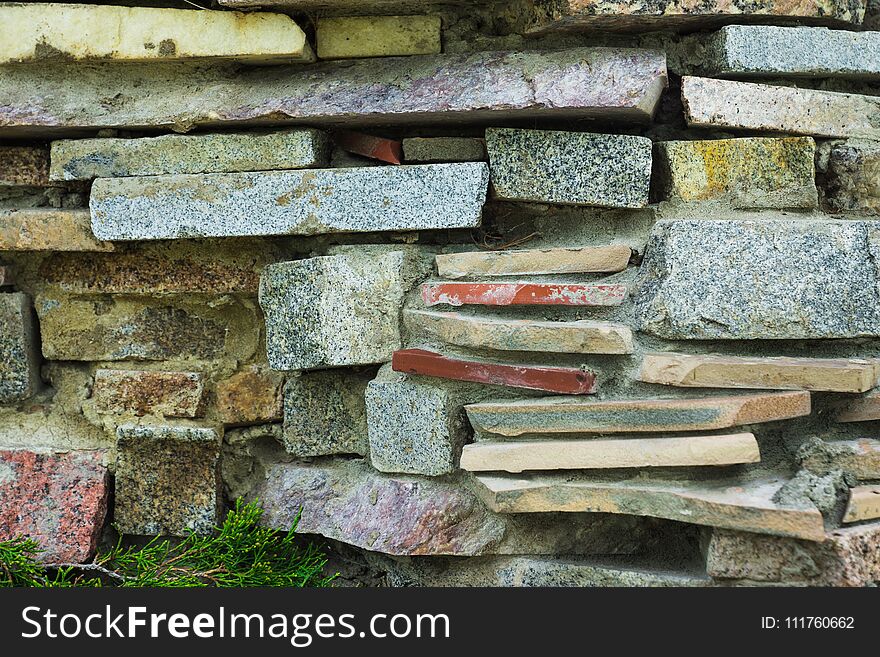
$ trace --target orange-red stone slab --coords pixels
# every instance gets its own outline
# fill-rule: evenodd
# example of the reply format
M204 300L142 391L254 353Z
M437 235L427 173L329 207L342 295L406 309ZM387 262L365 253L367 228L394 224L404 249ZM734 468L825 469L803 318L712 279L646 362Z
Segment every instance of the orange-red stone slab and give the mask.
M401 142L385 138L349 131L343 131L335 134L334 139L337 145L344 150L362 156L392 164L401 164L403 153Z
M444 304L455 306L468 305L487 305L492 306L525 305L605 306L619 306L627 295L626 285L593 283L581 284L503 283L445 283L426 283L422 285L422 297L425 304L429 306Z

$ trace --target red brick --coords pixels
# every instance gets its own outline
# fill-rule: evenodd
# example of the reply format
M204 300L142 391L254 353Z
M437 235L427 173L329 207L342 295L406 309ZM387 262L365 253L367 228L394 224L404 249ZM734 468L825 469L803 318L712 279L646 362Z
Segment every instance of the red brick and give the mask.
M595 374L576 368L561 367L527 366L473 361L451 358L437 353L419 349L410 349L395 351L392 358L392 368L396 371L420 375L463 381L530 389L567 394L589 394L595 392Z
M623 284L600 284L596 283L580 284L495 283L427 283L422 285L422 297L426 305L431 306L442 304L457 306L474 304L496 306L521 305L609 306L620 305L626 297L627 289Z
M403 154L401 142L357 132L345 131L334 134L334 138L337 145L344 150L355 154L393 164L401 164Z

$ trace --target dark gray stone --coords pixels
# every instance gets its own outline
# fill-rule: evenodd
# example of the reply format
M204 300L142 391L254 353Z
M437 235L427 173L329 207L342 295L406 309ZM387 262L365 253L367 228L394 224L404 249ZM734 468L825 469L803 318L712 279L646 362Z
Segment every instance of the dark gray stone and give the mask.
M39 386L39 340L30 298L24 293L2 293L0 297L0 361L0 404L13 403L30 397Z

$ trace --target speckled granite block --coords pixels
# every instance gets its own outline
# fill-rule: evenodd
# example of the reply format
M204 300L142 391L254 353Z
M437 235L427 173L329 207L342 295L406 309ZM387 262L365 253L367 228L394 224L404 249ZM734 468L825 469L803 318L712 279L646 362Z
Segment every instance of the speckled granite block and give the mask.
M30 397L36 390L39 384L39 338L30 297L22 293L2 293L0 297L0 404L14 403Z
M609 207L639 208L647 205L651 170L651 139L636 136L589 133L491 128L486 130L486 141L490 164L493 194L497 199Z
M271 235L312 235L325 233L421 230L475 227L479 225L488 181L488 169L484 163L450 164L219 174L138 177L95 180L90 201L93 232L102 240L132 240Z

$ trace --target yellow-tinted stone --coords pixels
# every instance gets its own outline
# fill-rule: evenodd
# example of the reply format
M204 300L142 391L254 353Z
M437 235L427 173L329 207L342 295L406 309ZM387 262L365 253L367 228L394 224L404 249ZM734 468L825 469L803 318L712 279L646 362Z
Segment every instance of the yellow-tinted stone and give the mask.
M843 519L843 523L847 523L880 518L880 485L854 487L850 491L850 499Z
M366 16L358 17L318 18L316 35L318 56L323 59L375 57L429 54L437 54L441 52L440 30L442 21L439 16Z
M111 243L97 240L92 233L90 214L87 209L58 209L37 208L33 209L0 209L0 251L112 251L114 247Z
M571 273L601 273L622 271L627 267L632 251L629 246L619 244L592 247L562 248L477 252L468 252L436 255L437 274L445 278L458 278L474 276L496 276Z

